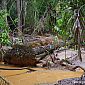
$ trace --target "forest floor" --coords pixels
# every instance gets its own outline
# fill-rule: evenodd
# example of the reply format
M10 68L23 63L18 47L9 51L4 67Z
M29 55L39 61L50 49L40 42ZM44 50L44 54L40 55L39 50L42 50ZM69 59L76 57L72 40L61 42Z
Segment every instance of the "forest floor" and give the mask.
M69 78L80 77L83 73L82 69L81 71L80 69L75 72L74 72L67 70L52 69L48 70L50 69L40 68L31 68L37 71L31 72L30 71L26 69L22 70L0 70L0 75L7 79L11 84L12 85L42 85L47 83L51 83L49 84L54 83L55 83L59 80ZM67 56L69 56L69 57L76 54L77 52L67 50ZM58 54L58 57L62 59L62 58L66 57L63 55L66 53L62 52ZM84 55L85 57L85 54L83 50L82 52L83 62L85 62ZM1 67L12 68L12 66L0 66Z

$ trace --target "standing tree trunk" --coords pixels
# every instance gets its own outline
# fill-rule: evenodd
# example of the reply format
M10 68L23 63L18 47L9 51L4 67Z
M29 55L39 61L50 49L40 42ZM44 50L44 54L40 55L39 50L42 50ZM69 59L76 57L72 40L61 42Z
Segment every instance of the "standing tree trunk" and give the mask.
M81 53L80 46L81 48L80 40L81 42L80 32L78 32L78 55L81 62L82 60Z
M24 38L23 39L23 34L22 31L23 33L23 28L25 23L25 19L24 21L25 17L24 17L25 13L24 10L25 12L25 0L16 0L17 2L16 1L17 5L17 9L18 21L18 36L22 39L22 43Z
M23 25L25 28L25 22L27 11L26 12L27 6L27 2L24 0L23 1L24 11L23 9L24 13L23 16L24 14L23 19Z
M23 14L24 11L23 10L24 5L23 7L23 1L25 0L16 0L17 2L16 1L17 5L17 9L18 21L18 36L22 38L23 40L22 34L23 36L22 32L23 30L22 27L23 29L23 25L24 19L23 21L24 17L23 19L24 12Z
M21 8L20 3L21 5L21 0L16 0L17 6L17 10L18 22L18 29L22 30L22 26L21 28L22 25L21 14Z
M65 40L65 61L66 59L66 38Z
M81 47L81 37L80 32L81 28L80 17L80 13L79 9L76 9L75 12L76 17L74 18L76 18L75 25L75 33L77 36L77 40L76 40L78 43L78 56L80 61L82 61L81 52L80 45Z

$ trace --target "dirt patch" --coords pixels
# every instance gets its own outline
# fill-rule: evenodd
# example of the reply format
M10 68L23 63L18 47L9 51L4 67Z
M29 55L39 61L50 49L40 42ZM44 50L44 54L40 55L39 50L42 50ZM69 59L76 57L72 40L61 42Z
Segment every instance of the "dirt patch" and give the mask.
M4 77L9 81L11 81L9 82L13 85L38 85L44 83L53 83L57 81L58 80L69 78L79 77L84 73L81 71L73 72L69 71L55 70L47 70L43 68L32 68L38 71L33 72L29 72L29 71L25 69L26 70L16 70L18 71L14 70L0 70L0 75Z
M75 72L69 71L65 69L64 70L63 67L55 67L57 68L51 68L50 70L43 68L31 68L37 71L31 72L30 71L26 69L22 70L0 70L0 75L4 77L9 81L10 81L11 85L47 85L45 84L49 83L49 85L55 83L59 80L65 79L68 78L80 77L83 73L83 71L82 70L78 70ZM74 51L70 51L70 55L69 53L68 55L69 51L68 53L67 51L67 56L72 57L71 54L77 54L72 52ZM17 67L7 66L0 66L1 69L2 67L5 68L15 68ZM64 51L61 56L59 52L59 55L58 53L59 59L61 57L61 59L64 58ZM85 59L84 58L84 56L85 54L81 54L83 55L82 58L84 59L83 61L83 63ZM58 70L61 68L63 69L61 70Z

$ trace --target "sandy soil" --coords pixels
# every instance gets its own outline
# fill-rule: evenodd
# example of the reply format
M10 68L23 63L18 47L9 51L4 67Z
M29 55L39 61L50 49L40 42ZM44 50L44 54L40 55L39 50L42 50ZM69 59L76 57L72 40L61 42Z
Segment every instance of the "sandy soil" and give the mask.
M38 85L42 83L53 83L57 81L58 80L68 78L78 77L82 75L84 73L81 71L73 72L69 71L55 70L48 70L41 68L32 68L38 71L32 72L27 71L29 70L0 70L0 75L4 77L13 85ZM0 67L2 67L1 65Z

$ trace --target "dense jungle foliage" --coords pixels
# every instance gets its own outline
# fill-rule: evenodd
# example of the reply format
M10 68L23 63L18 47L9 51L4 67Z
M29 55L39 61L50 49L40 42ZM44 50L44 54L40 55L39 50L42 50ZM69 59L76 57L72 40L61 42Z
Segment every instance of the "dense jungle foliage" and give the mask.
M83 0L1 0L0 3L0 44L3 45L8 45L9 42L10 44L10 35L13 35L13 33L17 28L20 31L21 35L25 33L27 34L31 34L33 35L37 34L42 35L45 33L49 33L57 36L62 38L63 41L67 42L69 39L72 44L74 42L78 44L78 49L79 51L80 47L81 42L84 46L85 42L85 1Z

